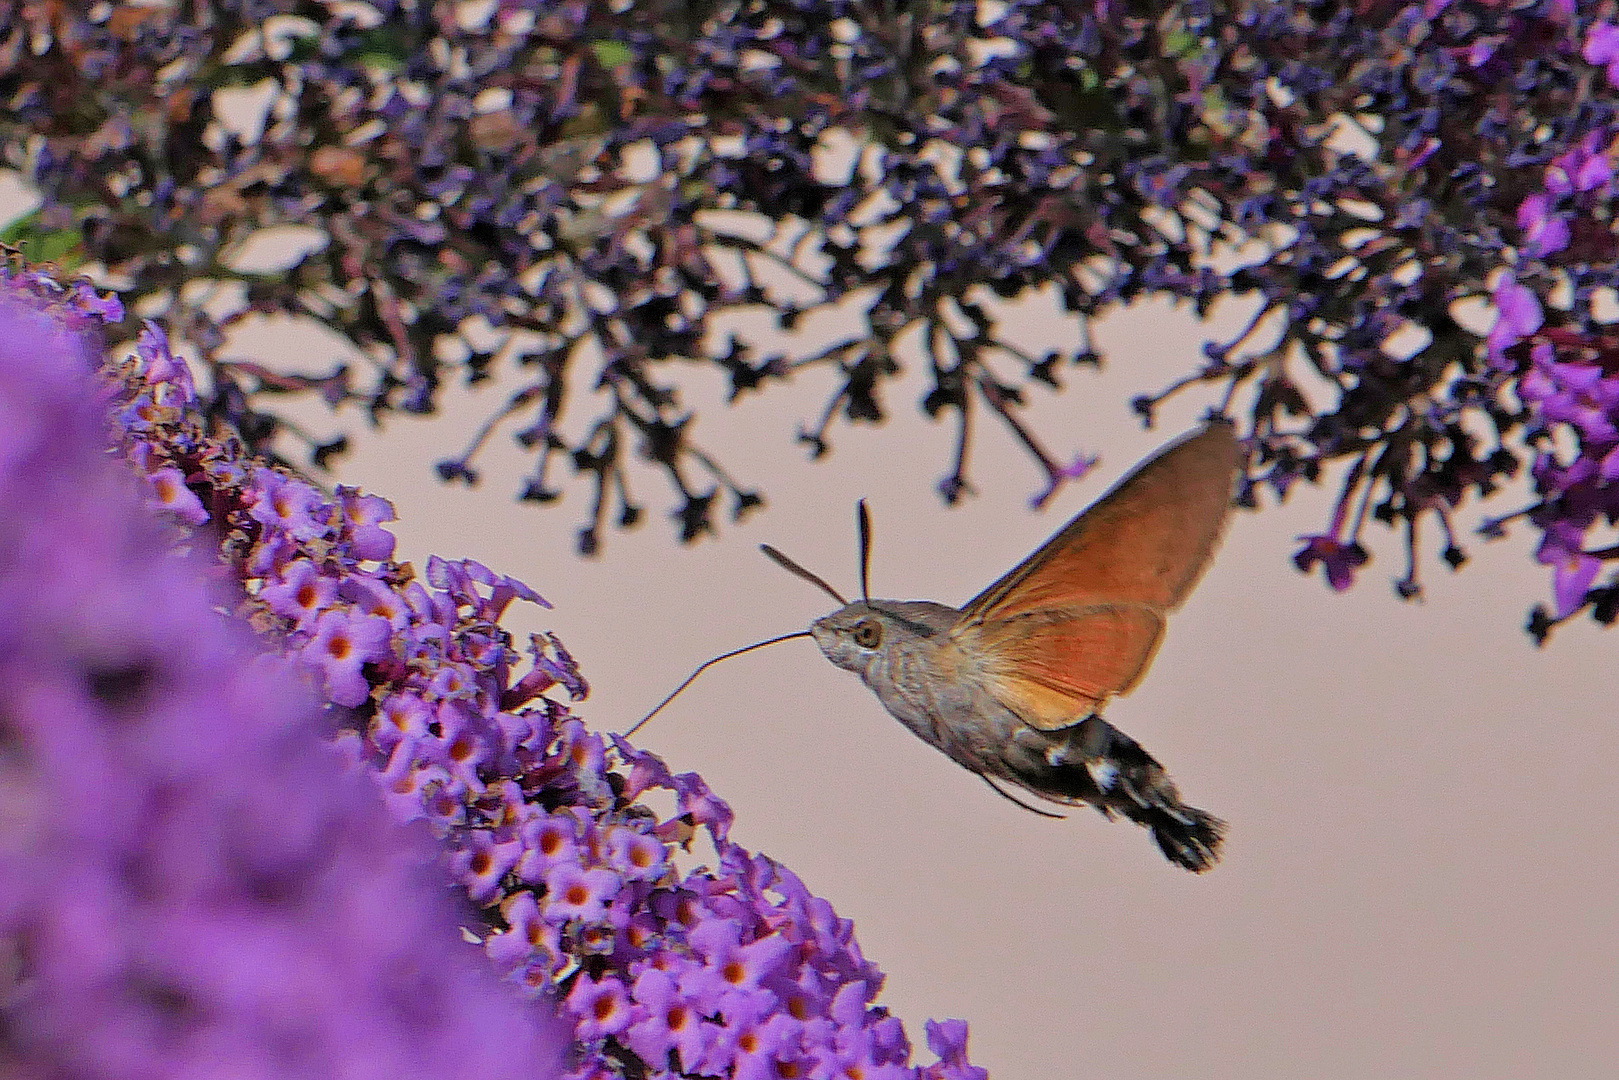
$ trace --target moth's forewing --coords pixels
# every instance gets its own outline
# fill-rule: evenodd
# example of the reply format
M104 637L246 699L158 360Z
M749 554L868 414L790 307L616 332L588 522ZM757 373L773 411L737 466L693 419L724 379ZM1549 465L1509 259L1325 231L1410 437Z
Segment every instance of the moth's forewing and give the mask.
M1218 421L1197 434L1178 441L1136 469L1088 509L1079 514L1026 559L964 606L963 619L989 621L1043 609L1136 602L1167 611L1179 605L1191 590L1220 539L1229 510L1238 452L1232 425Z
M1221 537L1229 511L1238 453L1233 426L1214 421L1201 432L1182 439L1147 461L966 606L950 634L961 649L976 658L997 697L1033 726L1048 730L1079 722L1111 696L1131 689L1142 676L1161 639L1164 614L1180 605L1201 575Z

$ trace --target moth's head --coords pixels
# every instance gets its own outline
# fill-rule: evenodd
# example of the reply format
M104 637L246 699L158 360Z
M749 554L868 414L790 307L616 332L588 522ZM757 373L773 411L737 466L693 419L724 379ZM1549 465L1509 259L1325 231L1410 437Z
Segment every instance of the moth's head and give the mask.
M838 667L863 674L871 658L881 653L897 629L893 618L865 601L857 601L814 621L810 628L811 634L825 657Z
M812 623L810 631L824 655L837 666L862 674L872 659L902 646L907 652L926 651L959 617L959 612L944 605L926 601L875 600L854 602Z

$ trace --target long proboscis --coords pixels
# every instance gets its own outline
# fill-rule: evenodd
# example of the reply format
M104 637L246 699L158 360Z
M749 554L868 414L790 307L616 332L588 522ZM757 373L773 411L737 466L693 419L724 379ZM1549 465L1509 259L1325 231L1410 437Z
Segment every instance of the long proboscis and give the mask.
M793 632L755 643L715 656L699 666L682 682L647 714L622 735L626 738L631 737L703 673L708 668L724 660L761 648L795 638L812 636L808 630Z

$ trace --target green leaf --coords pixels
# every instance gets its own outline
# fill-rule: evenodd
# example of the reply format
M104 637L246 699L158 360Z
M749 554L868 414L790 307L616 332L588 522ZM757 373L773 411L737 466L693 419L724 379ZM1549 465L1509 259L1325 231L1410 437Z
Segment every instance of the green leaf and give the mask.
M53 263L68 273L75 271L87 261L82 245L82 234L76 226L46 231L41 227L42 215L38 208L11 220L0 229L0 242L20 248L30 263Z
M1197 38L1184 28L1176 28L1165 33L1163 37L1163 54L1169 57L1180 57L1192 52L1198 43Z
M591 48L598 62L605 68L613 68L631 61L633 54L629 47L619 42L608 40L599 40L591 43Z

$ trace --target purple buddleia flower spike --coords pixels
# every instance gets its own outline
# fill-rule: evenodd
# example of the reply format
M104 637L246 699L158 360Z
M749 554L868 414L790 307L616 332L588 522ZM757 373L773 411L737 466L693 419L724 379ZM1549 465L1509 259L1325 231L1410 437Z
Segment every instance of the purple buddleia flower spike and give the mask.
M0 572L0 782L7 822L0 834L0 933L13 962L0 1008L0 1071L17 1076L276 1078L287 1076L525 1078L559 1075L564 1045L546 1009L512 996L465 941L423 838L392 823L376 794L321 742L329 727L290 663L276 657L236 619L220 614L204 561L172 552L173 530L142 505L138 478L106 456L106 419L81 340L62 321L9 292L0 301ZM82 322L102 316L108 305L85 303Z
M918 1079L903 1026L872 1000L883 976L859 951L851 926L784 868L729 841L732 810L696 773L673 774L661 760L616 736L604 739L567 710L590 689L575 661L554 634L533 635L524 651L500 622L512 602L545 603L531 588L475 562L432 557L425 575L392 560L391 507L382 499L343 487L330 499L307 481L246 456L238 443L211 436L193 407L150 375L190 386L174 358L109 367L107 403L132 472L145 479L172 468L211 516L200 528L178 504L165 513L167 533L218 545L219 564L235 582L238 611L327 704L337 760L368 771L393 817L431 832L474 917L466 931L482 940L486 960L518 1000L549 999L573 1028L572 1078L661 1074L670 1062L717 1077L804 1077L837 1061L883 1080Z

